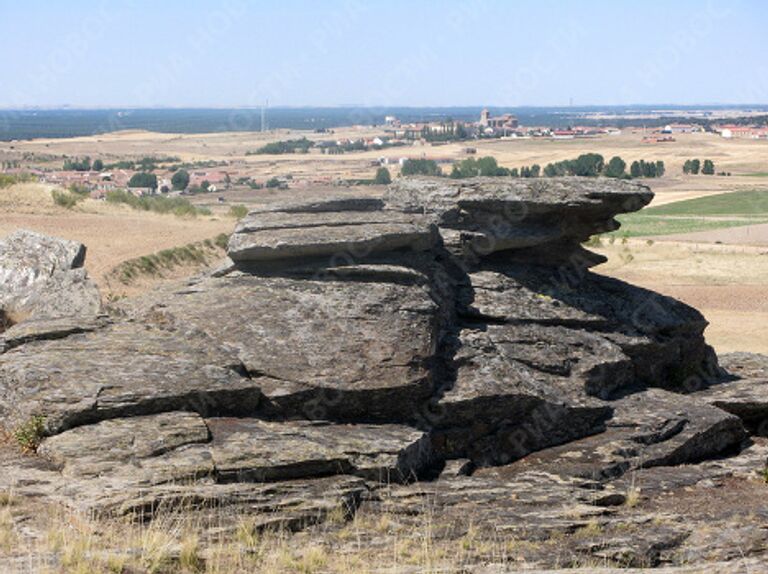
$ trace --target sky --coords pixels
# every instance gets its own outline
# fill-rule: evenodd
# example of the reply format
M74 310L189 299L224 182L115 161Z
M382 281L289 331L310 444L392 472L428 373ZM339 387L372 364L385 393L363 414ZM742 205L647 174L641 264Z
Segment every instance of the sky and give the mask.
M757 0L385 0L100 0L0 0L0 107L227 107L258 106L268 100L271 106L523 106L768 103L768 2Z

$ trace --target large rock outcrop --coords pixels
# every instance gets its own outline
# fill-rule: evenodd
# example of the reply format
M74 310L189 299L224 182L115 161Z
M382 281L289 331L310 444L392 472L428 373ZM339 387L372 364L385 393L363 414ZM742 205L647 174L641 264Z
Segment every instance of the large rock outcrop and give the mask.
M486 534L505 532L538 542L573 533L599 519L605 535L600 545L575 537L556 559L546 544L521 551L531 563L576 565L586 555L620 566L684 562L710 542L684 523L686 509L677 510L680 521L637 535L653 518L627 505L637 476L647 482L649 496L731 476L755 478L747 469L766 452L756 435L768 410L760 394L762 360L737 356L729 360L729 378L704 340L705 318L682 303L589 271L601 259L581 246L590 235L619 227L613 216L646 206L653 194L644 186L622 181L581 179L522 180L501 178L462 180L420 178L397 180L382 199L344 199L280 205L253 211L237 227L229 243L229 261L218 270L117 305L103 316L95 288L80 272L84 248L23 233L6 241L0 253L3 310L26 309L0 337L0 423L8 430L34 428L40 442L35 462L7 459L0 473L0 486L101 514L151 516L169 509L252 514L258 527L306 528L340 514L347 519L360 508L414 520L423 501L437 502L436 517L458 533L474 520Z

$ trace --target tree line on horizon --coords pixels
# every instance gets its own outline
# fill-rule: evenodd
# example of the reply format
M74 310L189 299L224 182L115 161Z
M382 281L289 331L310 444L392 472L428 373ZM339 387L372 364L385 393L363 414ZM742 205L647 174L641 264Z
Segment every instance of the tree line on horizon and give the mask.
M543 169L537 164L515 168L500 167L495 157L468 158L453 164L449 177L455 179L461 179L479 176L500 177L516 177L527 178L568 176L589 177L601 176L619 179L652 178L661 177L665 174L665 164L662 160L655 161L637 160L632 162L627 172L627 163L619 156L612 157L607 163L601 154L587 153L572 159L547 164ZM440 167L435 160L421 159L407 159L401 169L401 176L417 175L440 176L444 175Z

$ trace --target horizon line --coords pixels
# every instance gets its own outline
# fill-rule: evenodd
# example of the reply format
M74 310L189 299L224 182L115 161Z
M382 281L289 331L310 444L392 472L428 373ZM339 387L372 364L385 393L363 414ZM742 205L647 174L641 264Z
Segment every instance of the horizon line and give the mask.
M384 109L391 108L414 109L500 108L522 109L526 108L537 109L633 108L727 108L746 108L751 107L768 108L768 103L759 103L755 102L745 103L702 103L679 103L661 102L655 103L608 104L576 104L554 105L521 104L515 105L491 104L422 105L385 104L387 105L353 104L274 105L265 107L269 109L341 109L348 108L371 109ZM176 105L156 105L148 106L111 104L95 106L60 104L58 105L29 105L20 107L14 106L0 106L0 112L51 111L100 111L125 110L259 110L266 106L251 105L204 105L198 106Z

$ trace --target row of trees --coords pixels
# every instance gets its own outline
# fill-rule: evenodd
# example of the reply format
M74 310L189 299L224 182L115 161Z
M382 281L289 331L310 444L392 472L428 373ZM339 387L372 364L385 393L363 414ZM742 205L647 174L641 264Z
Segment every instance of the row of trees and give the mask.
M662 177L665 172L665 166L663 161L651 161L647 162L644 160L639 160L632 163L630 167L630 178L638 178L643 177L647 178Z
M87 156L81 159L65 159L63 166L64 171L78 171L82 172L87 171L102 171L104 168L103 160L97 159L92 163L90 157Z
M144 157L138 160L122 160L109 164L105 164L101 159L97 159L92 162L90 156L86 156L82 158L68 158L64 160L63 169L67 171L95 171L100 172L106 169L120 169L144 171L154 171L161 164L181 161L178 157Z
M595 177L601 175L613 178L625 179L646 177L647 178L664 176L665 170L664 161L651 161L641 160L633 161L627 174L627 164L620 156L614 156L606 164L602 155L594 153L583 154L573 160L568 160L547 164L543 172L546 177L552 177L569 175L574 176Z
M315 145L313 142L304 137L303 138L291 140L286 140L269 143L259 148L254 152L246 152L246 155L250 155L254 154L258 155L263 154L283 154L308 153L309 149Z
M497 160L490 156L478 158L467 158L458 163L453 164L450 177L456 179L460 179L479 176L508 176L513 175L510 169L498 166Z
M412 175L419 175L438 176L442 175L442 172L436 161L425 159L407 159L403 164L401 170L401 174L405 176Z
M689 159L684 162L683 167L683 173L696 175L700 173L707 175L715 175L715 165L711 160L705 159L703 163L698 159Z

